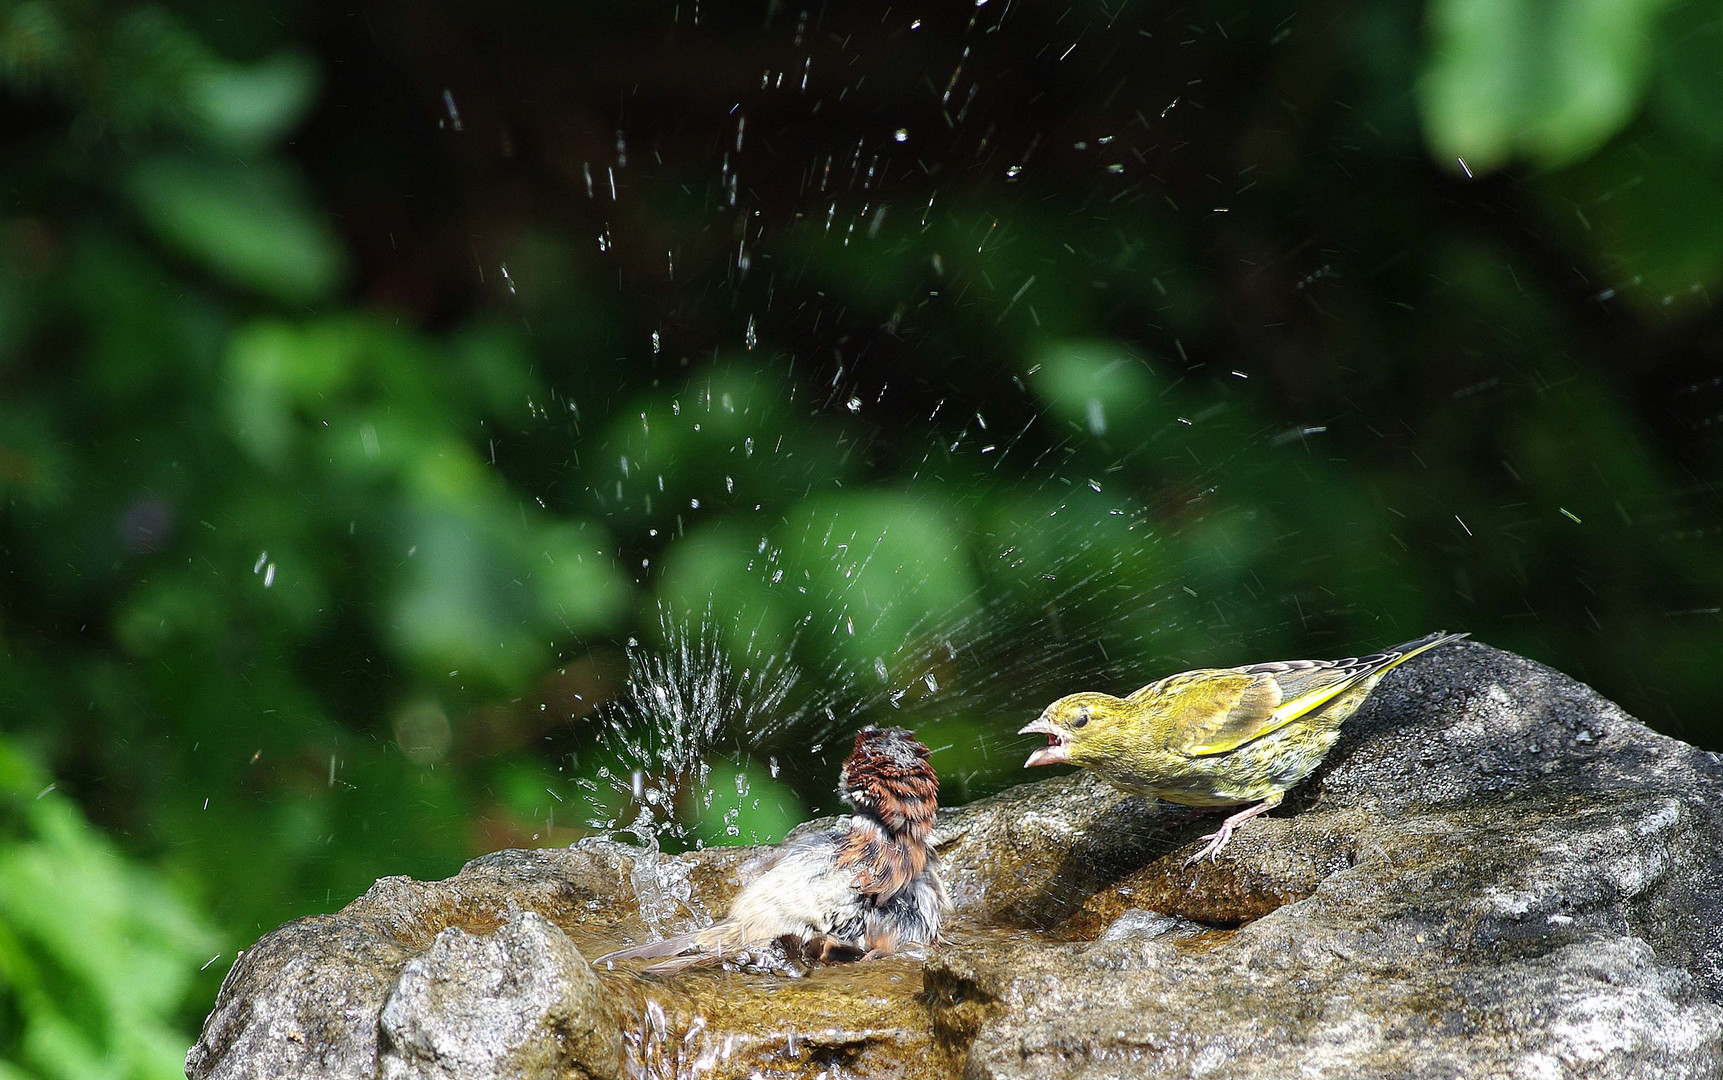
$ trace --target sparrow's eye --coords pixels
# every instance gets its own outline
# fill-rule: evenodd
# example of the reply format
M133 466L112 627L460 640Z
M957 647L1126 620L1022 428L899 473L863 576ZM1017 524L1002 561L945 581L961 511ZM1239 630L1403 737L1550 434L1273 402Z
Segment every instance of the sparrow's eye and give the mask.
M1086 726L1090 719L1090 714L1088 708L1083 708L1078 710L1073 721L1073 728L1081 728Z

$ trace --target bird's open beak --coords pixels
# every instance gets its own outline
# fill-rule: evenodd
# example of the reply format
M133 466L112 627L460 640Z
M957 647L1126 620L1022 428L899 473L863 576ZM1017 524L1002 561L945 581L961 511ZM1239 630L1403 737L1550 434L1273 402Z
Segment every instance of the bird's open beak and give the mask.
M1018 734L1042 734L1048 736L1049 744L1034 751L1027 759L1024 767L1065 763L1069 763L1069 733L1057 726L1044 715L1019 730Z

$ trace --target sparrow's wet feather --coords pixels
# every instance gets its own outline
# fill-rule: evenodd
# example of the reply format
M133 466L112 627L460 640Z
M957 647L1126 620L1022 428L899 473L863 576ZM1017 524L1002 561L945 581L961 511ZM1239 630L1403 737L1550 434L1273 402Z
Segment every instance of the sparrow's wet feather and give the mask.
M929 750L904 729L867 729L858 734L854 750L840 772L839 793L855 811L832 828L804 836L785 846L769 867L739 892L725 918L701 930L610 954L600 960L656 959L671 957L645 970L666 974L780 940L788 940L805 954L820 960L889 954L907 946L934 943L950 903L940 879L930 839L936 816L938 780L928 760Z

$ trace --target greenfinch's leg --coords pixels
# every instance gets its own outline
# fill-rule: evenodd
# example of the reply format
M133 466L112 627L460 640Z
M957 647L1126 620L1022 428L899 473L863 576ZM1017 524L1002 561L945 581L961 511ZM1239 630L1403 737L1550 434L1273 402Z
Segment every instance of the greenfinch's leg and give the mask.
M1212 860L1229 842L1234 831L1243 823L1279 805L1282 800L1282 795L1277 793L1257 804L1226 818L1216 832L1200 838L1210 842L1187 860L1185 865L1190 866L1207 857Z

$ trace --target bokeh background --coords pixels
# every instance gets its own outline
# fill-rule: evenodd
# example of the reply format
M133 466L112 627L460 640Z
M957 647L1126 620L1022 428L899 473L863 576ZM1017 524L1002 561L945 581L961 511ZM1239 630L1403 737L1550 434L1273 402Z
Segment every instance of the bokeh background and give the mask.
M765 840L833 808L833 773L859 723L906 722L934 746L948 803L1013 784L1030 741L1010 734L1054 696L1081 687L1123 691L1183 666L1365 651L1438 628L1462 629L1575 674L1669 734L1719 747L1715 672L1723 668L1723 527L1717 488L1723 399L1723 8L1717 0L1323 0L1291 6L1016 0L894 5L705 1L582 3L0 2L0 1077L172 1077L235 952L281 920L336 909L383 874L447 875L475 853L604 833L667 847Z

